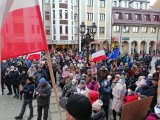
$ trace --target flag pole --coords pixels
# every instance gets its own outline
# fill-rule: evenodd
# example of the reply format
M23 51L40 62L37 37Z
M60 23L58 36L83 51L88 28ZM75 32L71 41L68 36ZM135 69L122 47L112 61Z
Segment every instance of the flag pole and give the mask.
M51 61L50 57L49 52L50 51L46 50L46 54L48 65L51 78L53 88L55 96L58 109L59 114L60 116L60 120L62 120L62 116L59 104L59 100L56 88L55 79L53 75L53 70Z
M1 87L2 82L1 84L2 77L1 72L2 74L1 68L2 56L2 38L0 34L0 42L1 40L0 45L0 93L2 96L2 85Z

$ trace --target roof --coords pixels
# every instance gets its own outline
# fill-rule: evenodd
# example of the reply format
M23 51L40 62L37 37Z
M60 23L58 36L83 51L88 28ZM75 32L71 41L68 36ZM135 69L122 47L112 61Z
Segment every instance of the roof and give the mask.
M157 0L153 5L152 7L156 9L159 9L160 11L160 0Z
M148 0L130 0L130 3L135 2L145 2L150 3L150 1Z

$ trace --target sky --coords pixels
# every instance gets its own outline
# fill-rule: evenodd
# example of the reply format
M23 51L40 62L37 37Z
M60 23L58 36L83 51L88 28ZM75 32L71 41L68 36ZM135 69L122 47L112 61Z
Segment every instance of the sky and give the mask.
M156 0L150 0L150 5L153 5Z

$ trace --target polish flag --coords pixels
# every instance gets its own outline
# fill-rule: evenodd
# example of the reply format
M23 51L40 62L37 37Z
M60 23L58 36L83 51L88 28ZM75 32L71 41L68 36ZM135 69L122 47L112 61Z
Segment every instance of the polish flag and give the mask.
M41 58L41 52L38 52L29 54L28 55L26 59L27 60L40 60Z
M92 54L92 60L90 61L94 62L97 62L102 60L106 60L106 56L104 50L100 50L102 51L99 51L95 53Z
M36 52L43 51L48 49L47 44L46 38L45 34L42 20L40 11L40 7L38 1L39 0L0 0L0 34L0 42L1 40L0 46L0 50L2 53L2 60L12 58L23 55Z

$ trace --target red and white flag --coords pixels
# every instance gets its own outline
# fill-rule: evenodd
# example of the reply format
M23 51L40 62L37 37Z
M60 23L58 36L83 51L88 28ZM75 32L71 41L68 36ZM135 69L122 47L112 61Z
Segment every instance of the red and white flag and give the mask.
M41 58L41 52L38 52L34 53L28 54L26 60L40 60Z
M99 51L95 53L92 54L92 60L90 61L94 62L97 62L102 60L106 60L106 56L104 50L100 50L102 51Z
M0 49L2 53L2 60L5 59L13 58L18 56L36 52L41 51L47 50L47 43L45 34L42 20L40 11L40 7L38 1L39 0L1 0L0 3L0 9L1 13L0 18L0 29L1 35L0 33L1 39L0 37L1 42Z

